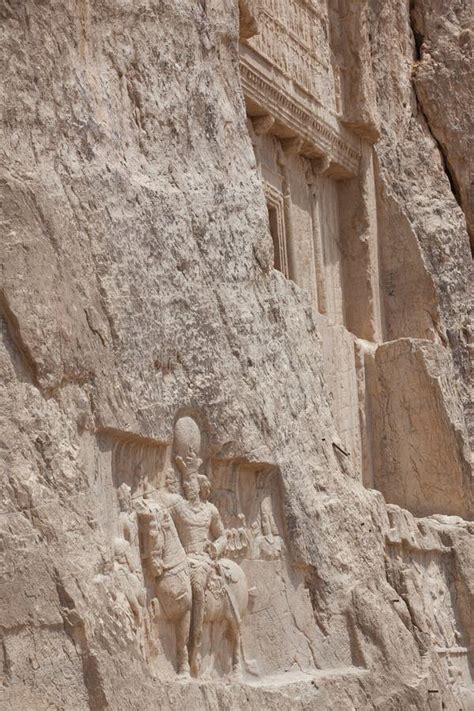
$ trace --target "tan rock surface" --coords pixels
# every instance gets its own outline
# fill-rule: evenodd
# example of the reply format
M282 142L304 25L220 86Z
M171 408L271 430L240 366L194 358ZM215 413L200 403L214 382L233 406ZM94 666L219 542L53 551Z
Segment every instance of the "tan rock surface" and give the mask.
M461 154L469 138L468 94L434 87L427 56L417 57L412 25L422 26L451 88L459 56L448 49L465 21L464 9L418 1L411 16L406 3L206 0L109 0L0 4L1 71L0 204L1 243L0 546L1 707L16 711L130 709L473 709L473 568L472 479L468 467L468 241L464 214L453 196L437 141L442 143L460 187L461 205L468 190ZM287 276L273 267L275 246L288 258ZM445 35L432 22L433 13L450 25ZM239 5L243 21L239 63Z
M438 2L414 2L411 11L411 19L415 40L418 61L415 66L414 84L421 111L425 114L430 130L438 144L453 191L465 214L467 227L472 239L474 228L473 206L474 202L472 176L473 166L471 138L472 134L472 113L474 106L474 89L472 79L473 35L473 12L470 2ZM448 93L449 97L448 103L444 98Z

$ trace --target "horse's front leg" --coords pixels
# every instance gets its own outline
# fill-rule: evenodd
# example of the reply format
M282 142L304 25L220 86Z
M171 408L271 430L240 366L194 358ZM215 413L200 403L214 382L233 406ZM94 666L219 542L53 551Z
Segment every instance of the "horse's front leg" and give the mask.
M205 594L203 588L195 586L193 590L193 596L191 618L190 651L190 659L191 669L193 676L198 677L201 664L201 654L202 632L204 617Z
M190 625L191 613L189 609L182 617L177 620L175 629L177 662L177 674L188 677L190 669L188 657L188 648Z

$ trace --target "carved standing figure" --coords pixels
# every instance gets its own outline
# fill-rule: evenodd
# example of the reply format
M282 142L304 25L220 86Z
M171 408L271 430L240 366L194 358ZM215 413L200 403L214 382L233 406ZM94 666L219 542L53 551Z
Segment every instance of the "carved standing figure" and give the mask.
M116 538L113 545L114 559L114 574L118 582L118 587L124 594L131 608L137 626L141 625L145 600L145 594L142 583L132 569L129 543L124 538Z
M140 556L138 527L137 514L132 505L131 489L125 482L118 488L117 493L120 511L119 518L120 533L122 538L128 542L130 547L130 558L131 568L135 574L141 577L142 574Z

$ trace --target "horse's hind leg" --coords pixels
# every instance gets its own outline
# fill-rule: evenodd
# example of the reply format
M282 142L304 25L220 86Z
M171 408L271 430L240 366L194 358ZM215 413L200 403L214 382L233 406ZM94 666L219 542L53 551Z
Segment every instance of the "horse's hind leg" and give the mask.
M241 643L240 625L238 621L234 619L228 620L228 636L231 644L232 666L232 676L236 677L240 677L241 673L241 648L240 641Z

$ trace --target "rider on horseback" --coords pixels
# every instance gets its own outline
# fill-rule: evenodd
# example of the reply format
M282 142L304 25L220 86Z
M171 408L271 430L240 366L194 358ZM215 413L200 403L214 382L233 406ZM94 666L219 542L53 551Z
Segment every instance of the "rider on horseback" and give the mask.
M190 647L190 661L193 672L197 672L199 664L199 650L201 645L204 609L204 600L206 588L211 573L215 568L215 562L225 549L227 541L225 530L218 510L208 499L210 488L209 480L198 472L201 461L194 456L184 460L177 458L177 462L183 474L183 484L184 498L176 497L171 508L171 513L182 545L186 553L189 565L192 591L192 601Z

